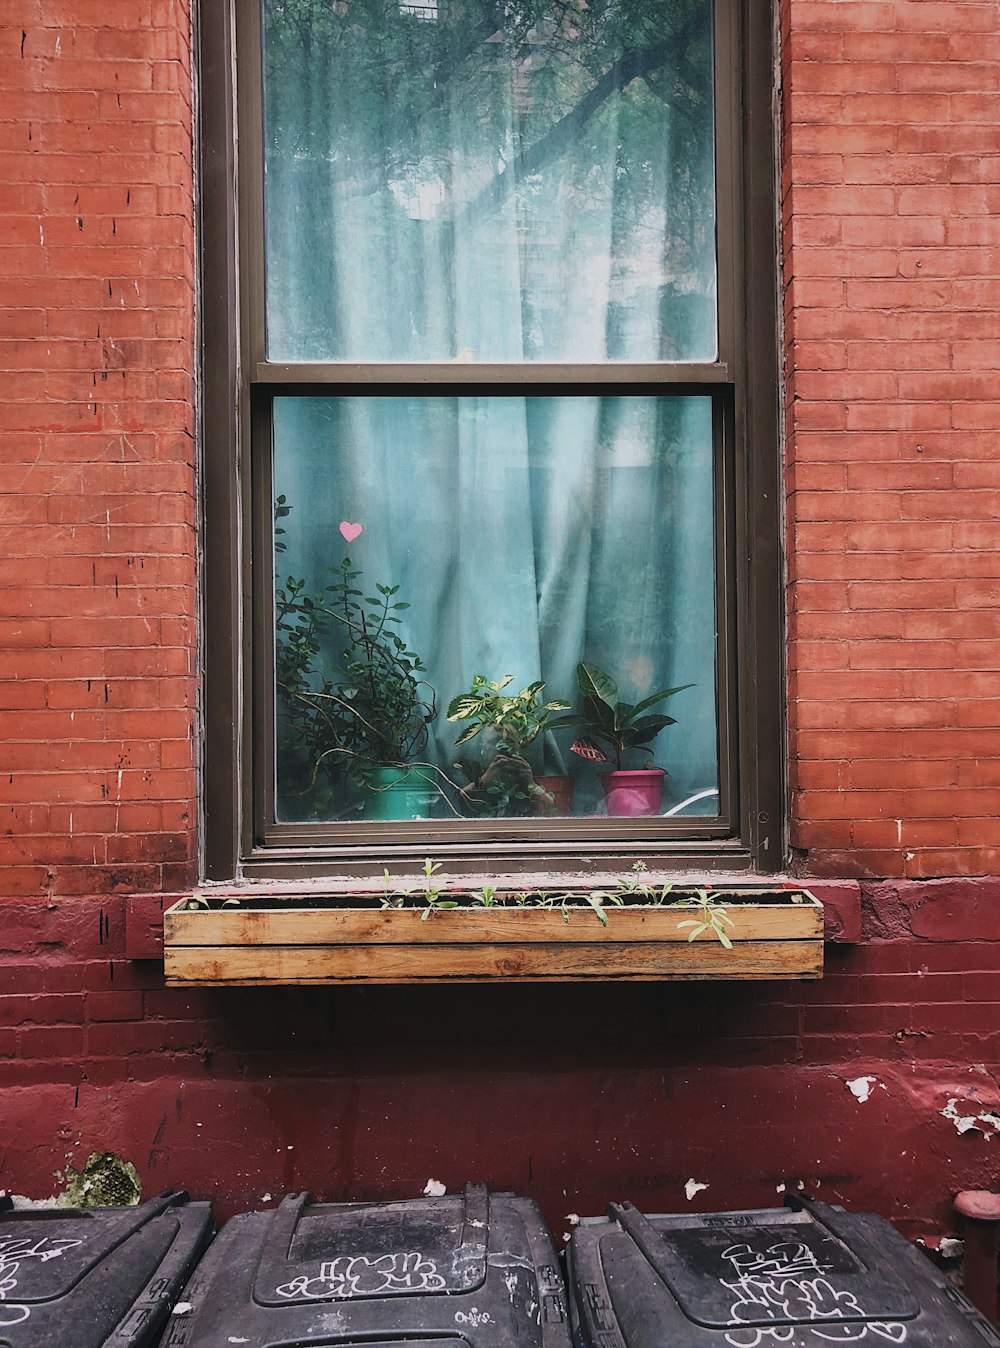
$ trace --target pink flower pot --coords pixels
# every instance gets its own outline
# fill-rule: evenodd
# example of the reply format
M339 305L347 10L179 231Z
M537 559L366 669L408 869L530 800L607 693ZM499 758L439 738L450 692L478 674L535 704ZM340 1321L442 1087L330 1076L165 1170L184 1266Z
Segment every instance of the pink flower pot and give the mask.
M656 815L660 809L665 770L658 768L611 771L598 774L603 787L609 816L630 817Z

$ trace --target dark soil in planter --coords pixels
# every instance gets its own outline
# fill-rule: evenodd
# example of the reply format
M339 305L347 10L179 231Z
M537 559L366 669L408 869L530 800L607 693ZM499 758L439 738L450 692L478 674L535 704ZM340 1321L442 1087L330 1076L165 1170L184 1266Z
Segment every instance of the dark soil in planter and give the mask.
M672 908L686 901L701 902L706 895L712 904L730 907L749 905L785 906L812 903L811 897L801 889L750 889L677 886L662 900L634 893L621 893L610 887L594 886L584 890L517 891L505 889L497 892L489 905L474 899L469 889L443 888L437 892L432 906L448 905L485 912L493 910L558 911L564 908L590 910L592 906L585 894L604 894L606 908ZM210 911L258 911L421 910L427 907L427 897L421 888L409 893L394 889L387 902L381 893L363 892L340 894L255 894L199 891L189 906L189 912L206 908Z

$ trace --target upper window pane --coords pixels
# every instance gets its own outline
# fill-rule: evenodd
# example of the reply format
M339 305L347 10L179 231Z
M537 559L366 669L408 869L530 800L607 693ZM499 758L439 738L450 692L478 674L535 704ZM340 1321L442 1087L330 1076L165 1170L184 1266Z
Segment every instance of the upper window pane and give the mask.
M712 0L264 0L266 337L269 359L286 361L707 361L717 353Z

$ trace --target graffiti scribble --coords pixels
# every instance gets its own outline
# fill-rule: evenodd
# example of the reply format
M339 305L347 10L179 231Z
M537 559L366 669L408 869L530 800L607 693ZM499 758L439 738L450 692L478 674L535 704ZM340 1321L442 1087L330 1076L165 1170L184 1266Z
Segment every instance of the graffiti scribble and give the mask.
M275 1289L277 1294L287 1298L320 1299L360 1297L389 1293L408 1293L438 1291L445 1288L445 1278L437 1272L436 1263L420 1254L399 1252L370 1259L365 1256L342 1256L333 1261L322 1263L317 1276L300 1275Z
M757 1348L766 1343L790 1343L805 1324L807 1333L822 1341L838 1343L855 1343L871 1337L902 1345L907 1336L906 1326L897 1322L865 1321L863 1310L854 1292L836 1287L827 1275L832 1266L820 1264L813 1250L803 1243L788 1241L771 1245L761 1252L744 1243L729 1246L721 1257L731 1265L732 1275L720 1278L721 1285L734 1296L726 1341L735 1348Z
M44 1262L62 1255L67 1250L81 1244L81 1240L69 1239L52 1240L42 1237L33 1242L28 1238L10 1238L0 1239L0 1327L8 1327L22 1322L30 1316L30 1306L12 1301L10 1296L17 1290L19 1269L24 1260L35 1259Z

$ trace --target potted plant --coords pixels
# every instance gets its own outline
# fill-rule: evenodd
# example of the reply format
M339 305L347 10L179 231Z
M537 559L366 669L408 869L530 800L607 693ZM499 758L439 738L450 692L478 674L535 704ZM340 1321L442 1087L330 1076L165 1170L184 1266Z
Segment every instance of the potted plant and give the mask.
M608 814L615 816L645 816L659 813L665 770L661 768L626 766L626 759L641 754L652 754L650 744L665 727L676 723L675 718L662 714L651 714L651 708L694 684L687 684L659 691L634 704L620 700L617 683L594 663L580 662L577 667L577 680L582 699L581 711L555 721L550 728L555 729L571 726L582 729L583 735L571 747L572 751L591 761L615 764L612 770L598 774L604 791Z
M289 577L276 596L276 661L278 694L288 723L309 753L313 784L322 769L334 782L349 773L362 789L365 820L400 820L426 813L429 790L437 791L437 768L419 760L428 742L428 727L438 714L433 690L423 677L424 665L399 634L400 613L410 606L397 598L399 586L374 585L375 595L366 595L355 584L361 574L346 556L335 571L336 581L323 596L308 596L304 581ZM339 667L330 674L317 672L323 639L338 626L343 640Z
M573 779L562 775L536 776L528 754L537 741L543 742L557 712L569 711L571 704L559 701L541 702L545 681L536 681L514 694L504 693L514 676L495 682L476 674L468 692L458 695L448 704L447 719L451 722L468 722L455 741L457 749L484 732L492 732L491 753L485 765L465 757L458 764L470 781L461 793L466 803L478 813L497 816L537 813L569 813Z

